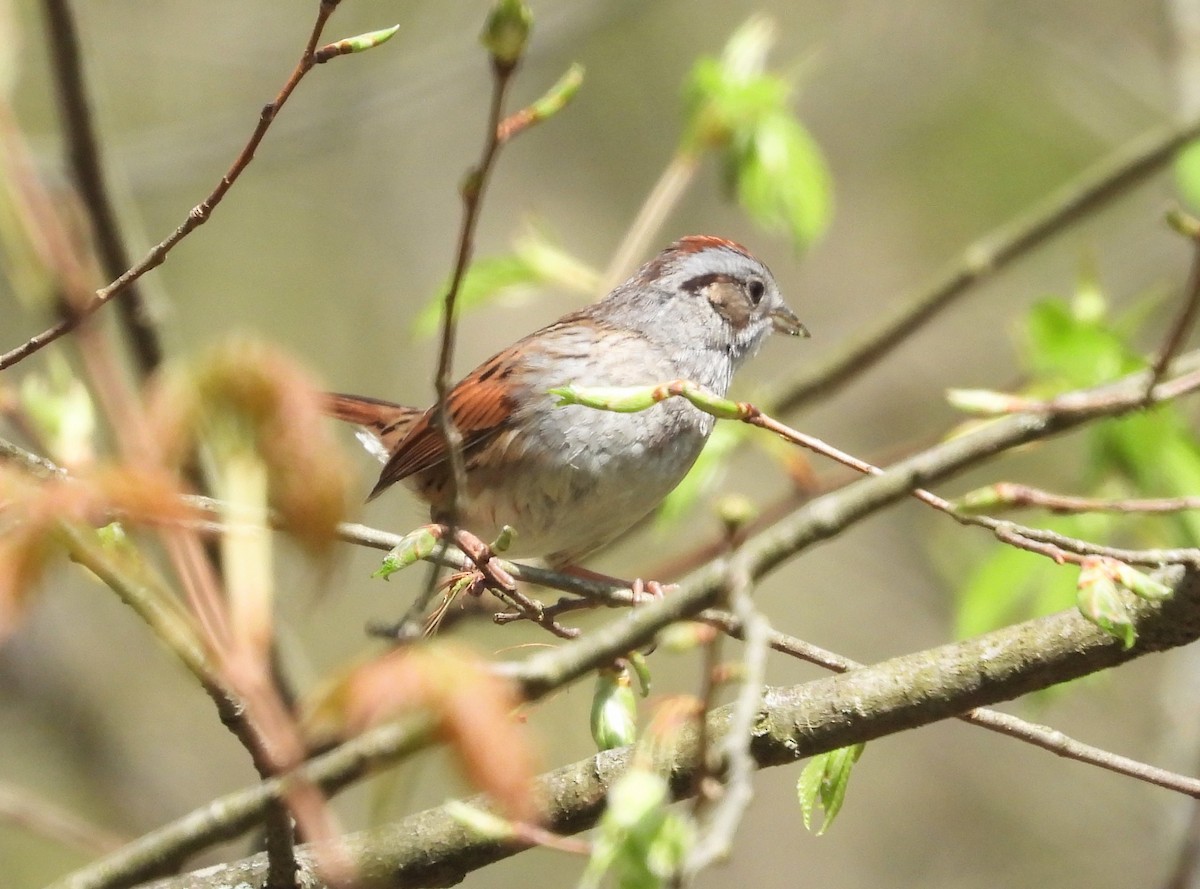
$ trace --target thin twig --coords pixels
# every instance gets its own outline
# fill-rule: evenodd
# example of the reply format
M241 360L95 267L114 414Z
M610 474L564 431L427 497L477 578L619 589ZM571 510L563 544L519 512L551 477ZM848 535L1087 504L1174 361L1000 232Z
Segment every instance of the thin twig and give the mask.
M1184 303L1173 322L1151 369L1151 378L1147 386L1147 393L1162 380L1195 324L1197 316L1200 311L1200 235L1192 236L1193 246L1193 258L1186 286Z
M100 147L95 133L82 64L78 32L70 3L65 0L42 0L53 63L51 71L59 97L58 106L76 184L89 217L99 256L105 273L111 280L130 267L131 263L105 180ZM163 352L152 313L140 288L131 283L118 305L118 313L133 350L138 368L143 376L149 375L162 363Z
M873 366L920 327L975 286L1042 245L1077 221L1161 169L1179 150L1200 135L1200 120L1194 120L1148 133L1078 177L1008 225L976 241L929 283L901 301L900 306L879 324L847 343L837 354L762 400L772 414L785 415L829 394Z
M451 390L456 328L456 301L474 252L474 239L485 191L502 141L500 131L506 93L516 67L515 63L503 63L493 57L492 72L492 88L483 150L478 165L469 171L461 189L463 211L452 275L444 298L438 359L434 379L436 398L433 408L433 422L445 441L450 471L447 477L449 500L448 515L435 517L448 525L451 532L442 539L440 550L445 553L447 539L454 536L461 511L461 499L466 490L466 476L462 453L462 439L446 404ZM423 614L436 589L437 571L430 570L423 594L409 610L401 632L409 636L408 624Z
M1167 498L1128 498L1112 499L1066 495L1018 483L1000 482L985 488L987 508L994 513L997 509L1042 508L1056 514L1068 514L1097 512L1130 513L1170 513L1188 510L1200 509L1200 497L1190 496Z
M744 648L740 689L730 709L729 723L720 747L723 756L724 782L720 798L714 802L704 818L700 834L684 865L684 876L689 879L708 866L727 857L732 848L734 835L753 797L753 775L758 768L751 751L754 724L762 704L771 629L765 617L755 606L751 597L752 582L748 566L742 553L736 552L729 558L727 603L743 629ZM697 764L702 775L707 771L707 765L702 761Z
M106 286L96 291L88 302L75 307L71 315L0 356L0 370L7 369L74 329L84 320L120 294L146 273L162 264L172 249L196 228L206 222L229 190L253 159L256 150L279 111L302 79L314 65L314 53L325 25L340 0L321 0L316 21L301 58L274 100L263 107L258 122L249 139L231 166L210 194L190 211L186 219L165 239L151 249L145 257Z
M88 822L77 815L35 796L27 790L6 784L0 786L0 821L80 851L90 856L112 854L124 846L128 840Z

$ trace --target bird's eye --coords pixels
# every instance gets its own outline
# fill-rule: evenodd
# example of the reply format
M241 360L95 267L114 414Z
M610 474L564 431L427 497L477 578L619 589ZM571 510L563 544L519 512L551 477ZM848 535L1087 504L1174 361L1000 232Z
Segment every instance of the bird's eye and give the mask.
M754 277L747 282L747 292L753 305L757 306L761 301L765 293L765 285L763 281Z

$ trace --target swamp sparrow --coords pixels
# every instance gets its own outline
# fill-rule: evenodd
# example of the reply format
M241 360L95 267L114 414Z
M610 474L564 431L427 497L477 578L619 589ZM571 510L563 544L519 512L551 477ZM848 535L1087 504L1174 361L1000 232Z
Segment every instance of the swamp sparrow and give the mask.
M516 530L512 554L542 557L552 568L569 568L647 515L678 484L696 460L716 420L681 398L669 399L637 414L613 413L576 405L559 407L549 390L565 385L623 387L689 380L723 397L736 370L774 329L797 337L809 334L785 303L768 268L741 245L716 237L691 235L666 248L603 299L530 334L484 362L452 388L446 404L461 439L466 486L456 524L484 541L494 539L505 524ZM330 394L325 409L333 417L365 427L377 439L385 465L369 499L402 480L430 505L434 522L449 521L451 468L446 445L432 412L358 396Z

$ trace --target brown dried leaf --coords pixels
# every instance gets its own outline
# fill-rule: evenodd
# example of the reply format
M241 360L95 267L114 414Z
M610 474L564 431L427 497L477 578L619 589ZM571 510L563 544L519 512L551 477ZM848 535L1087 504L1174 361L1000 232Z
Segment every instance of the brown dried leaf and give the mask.
M438 721L440 733L456 754L470 783L493 798L508 818L519 821L535 821L539 807L532 793L537 761L527 730L514 714L522 701L512 685L491 673L487 663L461 646L438 644L397 649L352 670L350 674L332 684L321 696L305 723L320 732L323 740L331 730L341 734L355 732L400 714L421 709L431 712Z

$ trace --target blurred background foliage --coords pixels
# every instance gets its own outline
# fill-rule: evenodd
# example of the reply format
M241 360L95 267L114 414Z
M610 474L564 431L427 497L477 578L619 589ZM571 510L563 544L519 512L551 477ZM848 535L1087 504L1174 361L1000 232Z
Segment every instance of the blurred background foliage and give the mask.
M828 165L835 210L822 237L799 258L795 231L766 232L725 197L729 168L711 156L646 255L680 234L713 232L748 244L770 264L814 339L771 343L740 381L746 396L829 353L976 239L1145 131L1196 108L1187 0L973 0L721 3L708 0L534 0L535 36L514 88L513 108L538 97L575 61L588 75L572 106L506 147L481 219L478 257L529 256L527 234L536 230L579 265L553 266L579 285L481 305L461 323L458 370L586 300L651 189L691 131L686 110L697 57L716 55L753 10L777 22L773 65L793 78L788 102ZM303 359L335 389L428 404L436 344L412 329L448 274L460 209L455 189L480 144L490 76L476 39L488 2L344 0L328 33L331 38L401 24L387 46L319 68L301 87L214 218L146 280L173 356L193 356L234 331L264 335ZM824 886L1160 885L1171 871L1190 810L1186 800L953 723L876 742L861 762L836 827L820 839L804 834L790 771L764 772L732 862L700 882L790 886L798 879ZM795 420L804 429L877 463L934 439L961 419L942 399L946 387L1019 388L1033 370L1078 383L1155 345L1186 274L1190 248L1161 222L1177 182L1166 172L1036 251L911 338L886 364ZM113 597L68 568L57 571L18 634L0 649L0 780L24 786L121 834L136 835L254 777L244 754L213 717L210 702ZM136 255L175 227L225 170L299 54L316 4L104 0L77 4L91 90L123 221ZM922 648L1013 615L996 593L1035 569L1053 576L1030 587L1039 609L1065 607L1040 595L1074 577L906 503L775 574L757 596L775 626L866 662ZM1081 739L1188 773L1199 766L1194 651L1140 661L1088 687L1041 701L1034 715ZM284 550L283 653L302 688L364 649L363 623L402 612L415 580L369 581L376 554L349 551L325 590ZM53 183L65 175L37 3L0 2L0 64L40 172ZM1120 430L1108 428L1028 450L958 481L951 494L1004 478L1056 488L1090 483L1080 452L1128 461ZM389 778L341 797L337 809L351 827L441 801L454 774L436 752ZM596 568L652 576L658 556L713 537L719 525L703 499L683 520L616 548ZM82 861L74 853L0 825L0 887L37 886ZM588 690L565 691L530 717L553 764L589 754ZM12 266L0 268L0 347L9 348L42 327L47 315L29 307L30 281ZM768 502L789 483L763 450L742 452L718 487ZM467 886L526 885L565 878L560 856L532 851L468 879ZM1118 320L1140 309L1140 323L1116 340L1069 306L1085 278ZM401 531L424 519L415 503L398 494L364 509L364 521ZM462 634L488 652L546 640L531 631L480 624ZM659 654L655 691L693 690L696 663ZM795 683L816 672L779 658L769 679ZM1197 493L1179 473L1164 472L1158 494ZM42 356L8 373L4 383L54 367ZM364 493L374 466L360 458Z

